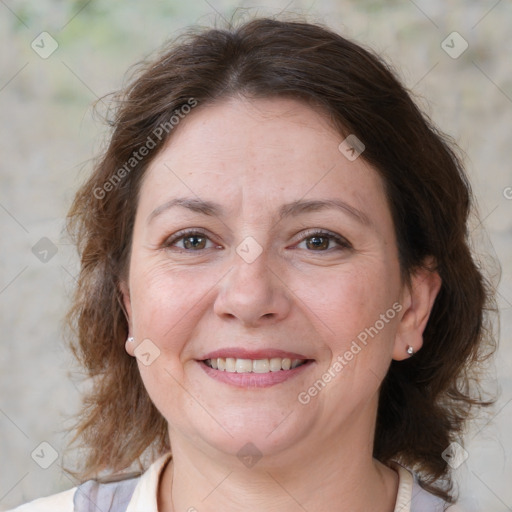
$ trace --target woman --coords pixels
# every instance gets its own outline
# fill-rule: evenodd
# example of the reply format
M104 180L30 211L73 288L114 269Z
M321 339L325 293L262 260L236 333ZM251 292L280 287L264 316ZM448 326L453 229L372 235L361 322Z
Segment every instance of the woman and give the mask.
M78 192L68 218L81 254L81 275L70 319L77 324L76 354L95 381L76 430L88 451L77 488L24 505L16 510L208 511L333 510L425 512L446 510L455 500L450 475L459 437L473 406L485 404L471 384L472 370L493 343L484 312L495 299L469 250L467 228L471 191L458 157L418 109L391 71L377 56L325 28L307 23L256 19L229 30L208 30L189 34L149 63L118 97L110 143L87 183ZM153 462L143 475L109 482L98 475L118 474L137 463Z

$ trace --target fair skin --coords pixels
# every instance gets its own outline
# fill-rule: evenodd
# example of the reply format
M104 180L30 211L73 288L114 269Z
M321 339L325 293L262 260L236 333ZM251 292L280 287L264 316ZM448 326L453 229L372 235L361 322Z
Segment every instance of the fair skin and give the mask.
M392 359L406 359L408 345L420 351L423 331L441 282L437 274L418 270L410 287L401 281L394 227L380 176L361 157L351 162L337 148L344 138L331 126L324 114L299 101L280 98L250 100L233 98L198 107L181 122L169 142L148 167L141 189L134 228L128 279L121 285L131 334L136 342L126 345L129 354L146 339L161 352L147 367L138 357L139 370L150 398L168 422L173 458L163 472L158 493L159 511L246 511L315 512L336 510L393 512L398 484L397 473L371 457L379 387ZM220 349L223 356L263 360L277 357L278 352L307 362L294 369L263 373L238 374L208 367L207 355ZM344 355L358 335L388 312L395 302L401 306L369 340L308 403L300 403L298 395L308 389ZM277 219L280 206L300 200L341 200L353 210L328 208L306 211ZM181 197L219 203L224 211L209 215L178 206L155 209ZM247 443L258 456L255 461L236 456ZM320 230L332 232L350 243L347 247L324 235L313 235ZM202 232L171 240L170 236L186 228Z

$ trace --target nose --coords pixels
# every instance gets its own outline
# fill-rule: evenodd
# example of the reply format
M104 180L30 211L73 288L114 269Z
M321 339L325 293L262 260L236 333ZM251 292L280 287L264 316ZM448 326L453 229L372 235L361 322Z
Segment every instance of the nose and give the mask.
M237 254L234 255L234 260L232 269L222 281L214 305L214 312L220 317L226 320L231 319L237 319L246 327L258 327L278 322L282 320L290 313L292 293L284 281L283 277L277 268L272 268L264 251L256 260L249 263Z

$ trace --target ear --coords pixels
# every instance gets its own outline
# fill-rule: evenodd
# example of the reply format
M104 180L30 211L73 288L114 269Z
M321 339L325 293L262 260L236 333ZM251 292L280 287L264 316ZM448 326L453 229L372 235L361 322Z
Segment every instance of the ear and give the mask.
M121 293L122 303L124 307L124 310L128 325L129 331L128 337L132 336L132 312L130 294L129 288L125 280L120 282L119 288ZM125 349L129 355L134 356L134 342L125 342Z
M393 355L393 359L398 360L402 360L410 357L406 350L409 346L413 348L414 352L418 352L421 348L423 344L423 333L426 326L436 297L441 287L442 281L437 271L432 269L435 267L433 258L428 258L423 266L413 273L410 284L404 285L401 303L404 308L404 312L400 320L395 340Z

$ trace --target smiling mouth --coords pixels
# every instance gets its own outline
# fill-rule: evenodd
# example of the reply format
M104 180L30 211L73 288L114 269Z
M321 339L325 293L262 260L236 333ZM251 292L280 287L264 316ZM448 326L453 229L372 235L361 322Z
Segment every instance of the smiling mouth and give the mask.
M208 359L201 361L208 367L215 370L232 373L255 373L262 374L274 372L278 372L292 370L301 366L311 361L307 359L295 359L275 357L272 358L260 359L225 358L219 357L217 358Z

